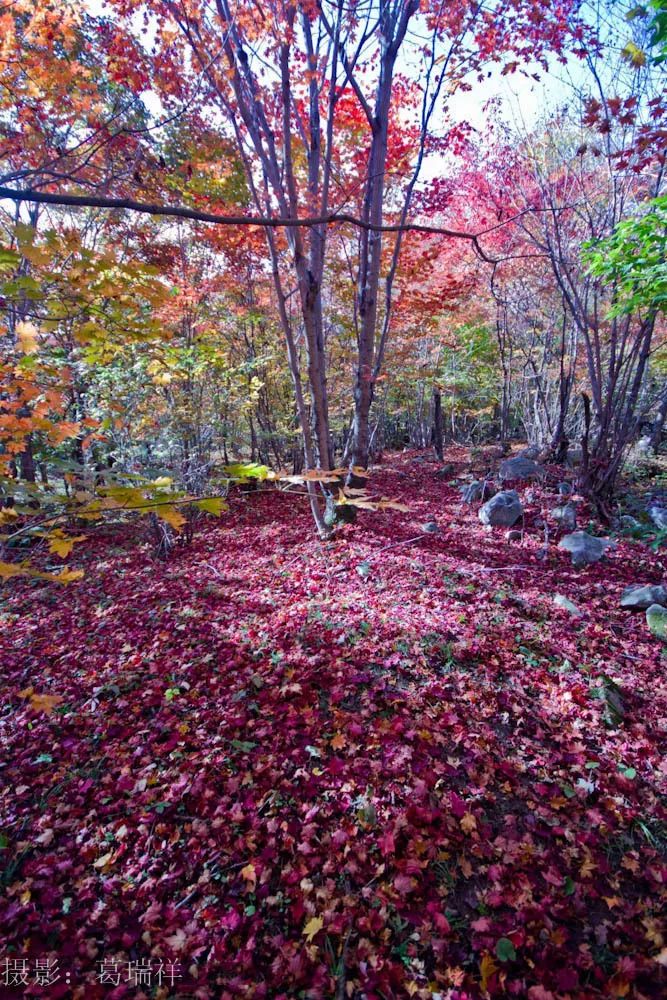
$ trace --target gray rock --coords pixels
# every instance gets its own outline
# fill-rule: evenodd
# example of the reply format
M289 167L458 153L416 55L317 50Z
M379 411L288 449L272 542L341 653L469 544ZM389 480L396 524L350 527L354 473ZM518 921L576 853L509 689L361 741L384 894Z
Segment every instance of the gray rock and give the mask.
M667 608L657 604L653 604L645 611L648 627L653 635L667 642Z
M667 508L663 507L657 503L653 503L649 506L648 511L649 515L653 523L660 531L667 530Z
M504 460L500 465L499 474L501 480L527 480L541 477L543 473L543 467L530 458L519 455Z
M491 497L495 494L496 490L492 483L485 481L484 482L475 480L471 483L463 486L459 488L461 493L463 502L470 504L486 498Z
M581 465L583 461L583 449L579 446L575 446L575 447L568 449L566 464L571 467Z
M625 609L635 611L647 610L651 605L659 605L663 607L667 607L667 588L661 585L631 585L624 590L620 600L620 606Z
M557 547L571 553L573 567L580 568L598 562L604 555L607 549L615 545L608 539L592 536L583 531L576 531L563 537Z
M523 531L516 529L510 529L506 532L505 536L508 542L512 542L521 541L523 536Z
M651 455L652 449L650 436L643 436L637 440L629 450L627 458L628 463L633 464L638 464L647 459Z
M515 490L501 491L491 498L478 512L479 519L484 525L511 527L522 517L523 510L519 496Z
M424 523L421 527L423 532L428 533L439 533L440 529L438 525L435 521L431 521Z
M567 482L560 482L557 487L557 492L563 497L572 495L573 490L572 485Z
M554 508L551 513L554 519L561 529L571 532L576 528L576 505L571 500L564 505Z
M533 460L537 459L540 453L540 448L536 445L531 445L517 452L517 457L527 458Z
M565 596L557 593L553 598L553 603L558 607L574 616L581 616L582 614L581 610L571 601Z

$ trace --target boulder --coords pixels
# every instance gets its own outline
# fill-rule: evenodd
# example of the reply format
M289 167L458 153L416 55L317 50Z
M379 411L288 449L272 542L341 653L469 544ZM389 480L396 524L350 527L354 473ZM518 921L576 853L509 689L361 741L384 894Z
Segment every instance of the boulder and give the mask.
M461 493L463 502L470 504L494 495L496 491L494 485L487 481L481 481L476 480L459 488Z
M461 493L463 502L466 503L471 504L482 498L483 485L481 481L475 480L469 484L464 485L459 488Z
M633 464L638 464L650 457L652 450L650 434L638 439L629 450L627 458L628 463Z
M653 503L649 506L648 511L649 515L654 525L661 531L667 530L667 507L664 507L657 503Z
M479 519L484 525L511 527L523 516L523 510L519 496L515 490L499 492L483 505L478 514Z
M614 547L614 543L608 539L595 537L583 531L576 531L563 537L557 547L571 553L572 563L575 568L580 568L597 562L602 558L609 547Z
M551 513L552 517L557 523L561 529L571 532L576 528L576 506L571 500L564 505L554 508Z
M528 458L529 459L534 460L538 458L541 449L536 445L530 445L525 448L518 451L516 457Z
M523 532L518 529L510 529L506 532L505 536L508 542L514 542L521 541L523 537Z
M431 521L424 523L421 527L422 531L426 533L431 533L435 534L440 532L440 529L438 525L435 521Z
M553 598L553 604L574 616L580 616L583 614L578 607L564 595L556 594Z
M648 627L653 635L667 642L667 609L661 605L657 604L653 604L645 611Z
M503 460L500 465L499 474L501 480L527 480L541 477L543 473L543 467L532 459L524 456L520 455Z
M620 606L626 610L637 611L647 610L651 605L659 605L667 608L667 588L661 585L631 585L624 590L620 600Z

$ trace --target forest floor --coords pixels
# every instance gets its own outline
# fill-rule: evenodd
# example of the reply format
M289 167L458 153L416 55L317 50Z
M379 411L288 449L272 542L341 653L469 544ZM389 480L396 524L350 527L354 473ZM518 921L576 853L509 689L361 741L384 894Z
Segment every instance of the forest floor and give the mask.
M61 997L342 998L654 998L667 996L667 931L664 925L667 831L665 824L667 687L664 653L640 614L620 610L619 596L625 584L661 582L665 559L638 541L622 541L608 559L578 572L552 541L545 560L536 519L558 503L555 476L526 503L526 537L511 545L500 528L488 533L435 462L410 454L392 457L371 479L372 492L404 501L411 512L364 513L328 544L316 541L304 496L263 490L235 496L229 514L204 520L193 543L158 563L141 536L89 539L69 560L87 576L64 588L38 581L11 581L2 592L2 687L0 797L0 972L0 995ZM553 605L557 592L580 606L580 619ZM420 525L434 518L442 531L423 535ZM453 478L468 471L459 452Z

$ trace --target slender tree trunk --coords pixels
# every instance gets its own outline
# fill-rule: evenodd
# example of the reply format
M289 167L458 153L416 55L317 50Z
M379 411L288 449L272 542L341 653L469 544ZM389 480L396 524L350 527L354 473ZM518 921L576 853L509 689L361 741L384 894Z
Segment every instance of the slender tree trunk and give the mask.
M650 438L650 447L654 452L658 452L661 442L663 430L667 419L667 389L663 395L656 418L654 422Z
M443 443L444 439L443 426L443 419L441 393L439 387L433 387L433 443L436 456L443 463L444 459Z

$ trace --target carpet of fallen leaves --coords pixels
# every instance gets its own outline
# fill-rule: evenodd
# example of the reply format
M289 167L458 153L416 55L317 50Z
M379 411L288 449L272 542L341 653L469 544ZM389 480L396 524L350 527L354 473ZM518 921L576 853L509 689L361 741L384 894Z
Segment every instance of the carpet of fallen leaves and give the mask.
M139 536L96 538L79 547L70 563L86 568L86 579L64 588L38 581L12 581L2 592L2 705L0 957L57 958L71 981L4 989L3 995L97 997L298 998L591 998L667 996L665 816L667 688L661 644L648 633L644 617L619 610L619 594L629 582L658 583L665 572L659 558L640 542L622 541L608 560L578 572L551 539L547 560L539 557L544 535L533 521L558 502L553 483L532 490L523 542L508 544L502 530L487 532L434 462L408 454L394 459L373 475L372 491L409 503L410 512L364 513L328 544L315 539L304 496L263 490L236 497L224 519L206 518L193 543L162 564ZM174 988L100 983L100 962L178 961L183 977ZM567 596L585 612L579 620L553 605L556 592ZM433 518L442 531L421 536L420 525Z

